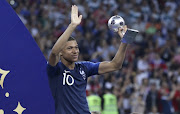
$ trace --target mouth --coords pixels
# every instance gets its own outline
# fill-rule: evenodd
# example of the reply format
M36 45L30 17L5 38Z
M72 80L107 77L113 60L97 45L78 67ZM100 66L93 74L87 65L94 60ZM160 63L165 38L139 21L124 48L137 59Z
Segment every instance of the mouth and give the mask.
M73 58L78 58L78 55L72 55Z

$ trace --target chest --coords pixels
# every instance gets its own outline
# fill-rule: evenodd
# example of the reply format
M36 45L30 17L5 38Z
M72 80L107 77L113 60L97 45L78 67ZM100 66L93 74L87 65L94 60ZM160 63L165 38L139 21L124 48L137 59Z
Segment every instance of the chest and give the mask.
M71 70L65 69L61 70L60 75L58 77L58 83L61 85L59 86L72 87L85 87L87 83L87 74L84 69L80 68L79 69Z

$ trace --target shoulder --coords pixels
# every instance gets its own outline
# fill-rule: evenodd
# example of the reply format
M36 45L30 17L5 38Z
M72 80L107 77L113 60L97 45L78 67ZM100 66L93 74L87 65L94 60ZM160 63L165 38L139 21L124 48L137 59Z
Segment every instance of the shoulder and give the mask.
M99 66L100 63L95 63L87 61L83 61L81 62L77 62L76 64L78 68L79 66L79 69L81 69L85 71L86 73L87 71L88 76L90 76L98 74L98 70Z
M82 67L86 67L86 61L82 61L80 62L76 62L75 65L80 68Z
M50 72L55 72L61 69L63 69L63 66L61 62L59 62L55 65L57 66L54 66L50 65L47 61L47 71Z
M96 62L84 61L79 61L81 62L76 62L77 65L88 65L99 64L101 62L94 63Z
M81 62L77 62L74 64L81 65L85 65L91 63L88 61L79 61Z
M79 67L83 67L90 68L95 66L99 66L100 63L99 62L97 63L92 62L88 61L80 61L82 62L78 62L75 64Z

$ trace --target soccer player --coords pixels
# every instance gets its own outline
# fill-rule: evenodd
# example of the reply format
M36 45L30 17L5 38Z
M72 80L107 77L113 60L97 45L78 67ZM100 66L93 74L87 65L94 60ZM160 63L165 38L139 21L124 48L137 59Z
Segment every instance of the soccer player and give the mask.
M76 41L71 35L77 26L81 23L82 15L78 16L78 7L74 4L71 9L71 22L68 27L65 31L59 38L53 47L48 60L47 71L49 80L49 84L55 101L55 106L56 114L90 114L87 101L86 98L86 92L87 79L88 77L93 75L106 73L114 71L121 69L125 57L126 49L128 44L124 43L121 43L117 52L114 58L110 61L109 61L94 63L86 61L82 62L77 62L78 60L79 50L78 45ZM127 26L124 26L124 28L119 29L118 33L121 39L123 36L122 31L126 32L127 30Z

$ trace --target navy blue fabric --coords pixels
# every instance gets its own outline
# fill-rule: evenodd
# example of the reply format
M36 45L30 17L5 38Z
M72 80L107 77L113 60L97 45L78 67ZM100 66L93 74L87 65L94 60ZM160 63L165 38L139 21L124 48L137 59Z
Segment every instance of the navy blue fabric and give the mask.
M90 114L86 98L86 92L87 78L90 76L98 74L99 63L85 62L79 62L75 63L75 68L72 70L71 70L65 66L62 62L59 62L56 66L52 67L52 66L48 64L47 67L47 71L49 79L49 83L55 102L56 114Z
M42 53L34 40L28 31L14 11L8 3L4 0L0 0L0 67L1 71L0 74L1 84L3 75L2 71L10 71L5 77L3 84L4 88L0 87L0 110L3 110L4 114L18 114L13 111L17 106L19 101L26 110L23 111L23 114L55 114L55 109L53 99L48 83L48 77L46 71L46 67L47 63ZM7 95L9 92L9 96Z

